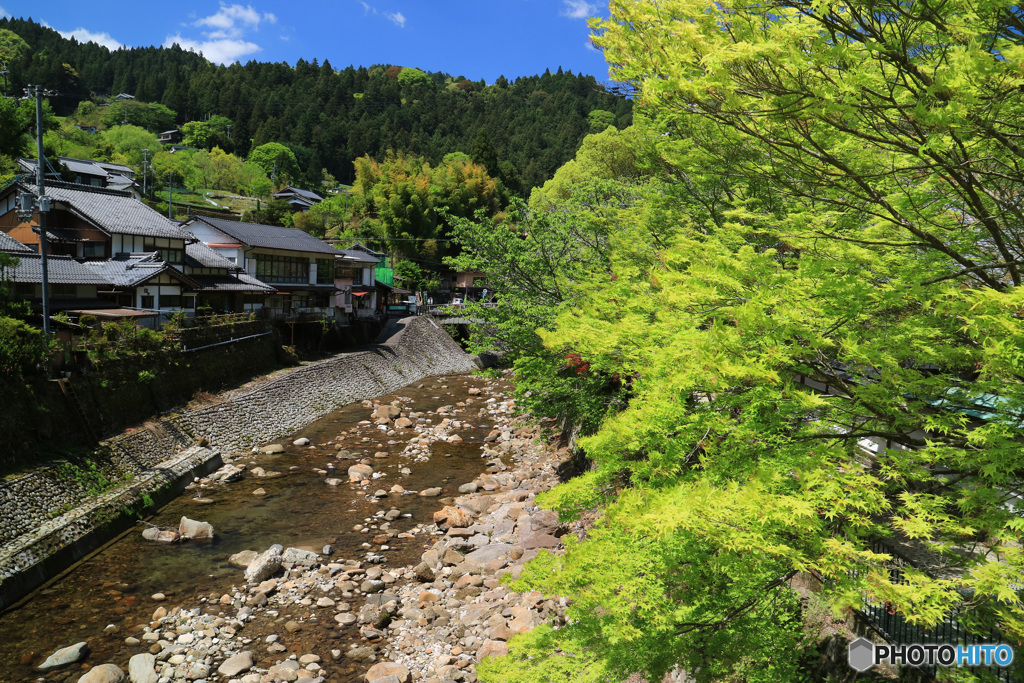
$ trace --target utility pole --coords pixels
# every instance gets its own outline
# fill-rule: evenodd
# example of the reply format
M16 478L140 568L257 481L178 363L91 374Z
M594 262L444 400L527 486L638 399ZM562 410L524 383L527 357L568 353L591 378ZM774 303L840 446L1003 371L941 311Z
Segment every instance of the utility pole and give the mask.
M0 68L0 74L2 74L4 79L4 83L3 96L6 97L8 89L8 76L9 72L7 63L5 60L2 64L2 68Z
M168 218L173 220L172 212L173 208L173 183L174 173L172 172L168 174L169 180L169 197Z
M146 197L147 193L148 162L148 153L150 153L150 149L143 149L142 151L144 154L144 166L143 189L143 196Z
M20 220L30 221L34 212L38 210L39 220L40 252L42 291L43 334L48 336L50 332L48 265L48 241L46 231L47 215L51 206L51 198L45 195L45 183L42 120L42 96L47 94L41 86L28 86L25 93L29 97L34 97L36 102L37 148L36 180L37 188L37 198L28 193L23 193L18 197L19 203L17 213Z

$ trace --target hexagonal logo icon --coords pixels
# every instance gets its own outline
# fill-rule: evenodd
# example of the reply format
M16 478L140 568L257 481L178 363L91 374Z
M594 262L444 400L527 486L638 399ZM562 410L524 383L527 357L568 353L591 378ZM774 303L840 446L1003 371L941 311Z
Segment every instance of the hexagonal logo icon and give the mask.
M848 662L851 668L859 672L866 671L874 666L874 646L872 642L864 638L859 638L848 645Z

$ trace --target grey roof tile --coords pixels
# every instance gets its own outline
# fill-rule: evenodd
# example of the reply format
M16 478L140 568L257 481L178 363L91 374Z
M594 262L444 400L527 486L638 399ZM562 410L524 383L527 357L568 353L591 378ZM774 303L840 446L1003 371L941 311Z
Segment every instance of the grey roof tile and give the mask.
M118 254L113 258L101 261L88 261L83 264L94 272L116 286L129 287L136 286L156 276L166 272L180 280L187 286L198 289L199 285L192 276L186 275L169 264L161 260L158 252L142 252L144 253Z
M54 255L47 258L47 279L50 284L81 284L110 285L111 281L99 273L74 260L70 256ZM40 255L34 253L26 254L18 253L19 264L8 274L14 282L27 283L42 283L42 260Z
M176 239L188 239L187 233L177 224L133 197L130 193L63 182L50 182L45 186L46 194L109 233L171 238ZM17 182L18 190L38 194L35 186Z
M0 232L0 251L17 252L32 252L33 250L29 247L19 242L4 232Z
M292 251L310 252L337 255L341 251L297 228L290 228L205 217L196 217L195 221L201 221L250 247L259 247Z
M244 292L273 293L278 290L245 273L234 273L227 275L189 275L201 285L201 291L206 292Z
M196 268L207 268L226 269L234 271L242 268L225 257L201 242L187 243L185 249L185 265Z

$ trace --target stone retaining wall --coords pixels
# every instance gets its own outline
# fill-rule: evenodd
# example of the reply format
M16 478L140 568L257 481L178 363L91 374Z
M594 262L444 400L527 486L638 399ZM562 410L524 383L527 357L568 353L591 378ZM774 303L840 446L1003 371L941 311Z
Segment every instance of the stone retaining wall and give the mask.
M212 447L226 452L245 450L298 429L348 403L385 394L429 375L471 371L478 366L441 328L425 318L408 318L388 323L378 344L369 350L343 354L275 374L272 378L220 395L217 403L186 410L105 441L88 459L68 464L45 466L0 483L0 610L113 535L102 533L98 519L112 530L111 520L136 505L144 493L152 499L150 483L160 481L164 489L177 491L177 484L191 472L216 468L196 461L197 453L219 462L219 451L189 448L202 439ZM92 495L102 481L124 483L113 491L98 497ZM115 508L94 514L82 512L104 501L117 501ZM172 483L156 473L177 472Z

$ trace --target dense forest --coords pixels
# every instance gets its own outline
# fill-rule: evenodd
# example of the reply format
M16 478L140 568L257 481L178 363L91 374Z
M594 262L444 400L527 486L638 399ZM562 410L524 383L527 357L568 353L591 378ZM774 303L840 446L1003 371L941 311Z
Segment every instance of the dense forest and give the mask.
M270 142L286 143L295 153L305 179L318 180L324 167L342 183L354 181L354 160L364 155L381 159L389 149L418 155L435 164L452 151L471 154L514 193L524 194L547 179L572 156L595 122L625 127L632 121L631 102L609 92L592 77L561 71L488 83L392 65L336 69L329 62L267 63L253 62L222 67L177 46L111 50L93 43L81 44L31 20L0 18L0 30L7 29L21 37L29 46L9 62L9 92L19 92L26 83L39 84L59 93L50 99L57 115L74 113L80 101L127 92L140 101L162 104L175 112L176 124L223 115L232 121L232 135L222 148L243 158L251 148Z

